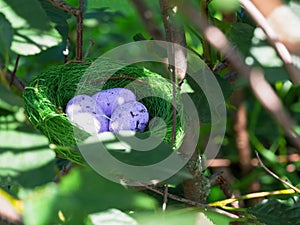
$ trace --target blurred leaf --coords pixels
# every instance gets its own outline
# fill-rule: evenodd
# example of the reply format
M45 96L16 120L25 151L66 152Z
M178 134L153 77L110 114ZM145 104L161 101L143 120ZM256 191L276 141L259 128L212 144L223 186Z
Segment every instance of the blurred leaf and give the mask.
M202 123L210 123L211 117L211 113L209 104L204 92L203 91L197 83L189 76L188 75L184 81L183 87L181 91L181 93L186 93L190 96L194 103L198 111L199 119ZM219 76L218 75L214 75L211 70L207 69L205 69L201 75L202 76L215 76L216 79L222 91L225 100L228 99L231 95L233 90L230 84L225 80ZM211 89L213 88L209 88L207 89Z
M0 33L4 35L1 35L0 38L0 54L2 54L5 59L5 62L7 65L9 56L9 51L11 44L13 36L13 30L10 23L9 22L1 12L0 15Z
M109 225L138 225L138 223L131 217L121 211L117 209L109 209L109 210L102 212L96 213L89 215L89 219L91 224L96 225L104 225L102 224Z
M46 137L32 133L28 133L11 130L0 130L0 179L5 179L6 181L9 177L13 182L23 185L25 187L31 187L42 184L49 181L53 179L54 175L54 161L55 155L53 151L48 148L48 141Z
M118 11L122 13L124 15L132 14L134 11L134 9L130 2L131 1L117 0L103 0L99 1L88 1L87 4L87 10L93 9L106 8L110 11Z
M191 176L187 169L184 168L184 164L182 162L182 168L178 167L179 171L170 172L171 168L163 167L162 164L158 164L168 158L172 153L172 162L176 165L182 161L179 155L174 152L170 144L166 143L156 136L151 136L147 133L136 133L133 135L125 132L124 135L117 135L110 132L106 132L93 136L92 136L85 140L84 143L79 145L79 148L85 159L94 169L98 165L102 165L101 168L106 169L105 173L111 174L111 176L123 176L127 179L131 180L131 179L135 180L136 176L141 176L140 179L147 178L141 173L134 173L132 178L128 171L124 171L123 165L126 165L140 167L151 165L156 165L152 169L151 174L155 174L153 178L154 179L159 181L159 176L156 177L156 174L161 175L159 174L173 175L169 178L168 182L175 185L181 182L185 179L191 178ZM101 151L108 151L108 155L104 154L101 154Z
M138 222L138 224L147 225L157 224L162 225L172 225L185 224L190 225L188 224L215 225L229 225L232 219L228 217L208 210L209 211L202 212L198 210L193 209L189 208L191 209L187 209L173 210L171 209L162 214L158 213L154 215L153 214L137 213L132 215Z
M237 22L238 23L232 23L231 25L231 29L226 34L231 42L235 45L240 52L246 56L247 55L248 55L250 47L252 43L252 40L254 29L255 28L250 25L245 23L241 23Z
M16 107L18 107L22 106L22 98L13 93L13 92L0 83L0 108L4 108L10 110L16 109Z
M237 0L228 0L225 2L222 0L212 0L210 4L214 9L223 12L228 13L233 12L237 10L239 6L239 1Z
M18 54L25 55L29 55L36 54L50 47L57 45L61 40L59 33L52 27L50 21L47 16L45 12L38 1L39 0L0 0L0 12L4 14L6 18L11 24L15 32L14 33L11 49Z
M69 26L67 22L67 18L68 20L71 16L70 14L57 7L53 6L50 2L51 1L38 0L45 11L48 17L52 22L56 24L56 29L58 30L64 41L66 41L68 36Z
M299 225L300 223L300 202L298 197L297 200L293 199L282 201L275 199L273 199L265 200L258 204L254 207L253 208L249 208L248 211L256 217L260 221L267 225L279 225L286 224Z
M82 225L84 220L87 216L89 214L105 210L116 207L121 210L154 209L157 203L151 198L143 194L134 192L123 187L119 184L111 182L103 178L98 174L88 168L77 169L72 170L68 175L64 176L59 184L50 183L43 187L37 189L24 198L24 216L25 224L34 225L46 225L56 223L60 223L58 215L59 210L63 214L66 219L66 224L78 225Z

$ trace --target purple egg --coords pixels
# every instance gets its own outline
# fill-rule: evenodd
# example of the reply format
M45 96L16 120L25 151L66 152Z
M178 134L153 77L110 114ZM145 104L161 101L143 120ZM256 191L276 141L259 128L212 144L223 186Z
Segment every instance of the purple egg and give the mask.
M98 133L108 131L108 119L102 116L98 116L95 114L91 112L79 112L75 114L74 114L71 122L81 129L91 134L95 134Z
M98 92L92 96L96 101L97 106L100 106L104 113L109 117L110 117L115 109L121 105L131 101L136 101L136 97L134 93L128 89L122 88L111 88L113 89L109 89Z
M96 107L96 103L95 100L91 97L85 94L81 94L81 95L74 96L73 98L68 101L66 108L66 113L70 119L71 118L73 117L73 114L75 114L79 112L96 112L95 105Z
M122 105L115 109L111 116L111 119L109 125L109 131L116 133L117 133L122 130L127 130L143 132L146 128L149 121L149 115L146 107L141 103L136 101L131 101L133 102L128 102Z
M70 121L77 126L82 129L89 133L93 133L91 134L98 133L108 131L108 123L109 125L108 119L103 111L100 107L96 105L96 101L91 97L87 95L83 94L82 95L78 95L72 98L67 104L66 109L66 113Z

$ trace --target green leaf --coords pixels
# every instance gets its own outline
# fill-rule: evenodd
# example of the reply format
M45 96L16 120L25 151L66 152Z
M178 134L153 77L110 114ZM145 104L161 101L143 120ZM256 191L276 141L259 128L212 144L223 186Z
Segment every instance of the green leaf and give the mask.
M39 0L0 0L0 13L3 13L11 25L14 30L13 40L12 42L11 49L17 53L23 55L29 55L36 54L46 49L55 46L62 40L57 30L53 28L45 12L38 1Z
M209 104L204 92L203 91L199 85L189 76L188 75L184 81L183 86L181 93L188 93L196 107L198 111L199 119L202 123L210 123L211 121L211 113ZM222 91L225 100L229 98L231 95L233 90L230 84L225 80L219 76L218 75L214 75L209 69L205 69L204 71L203 69L203 74L199 74L199 75L204 76L215 76L216 79ZM212 88L207 87L209 91L213 91Z
M233 44L237 46L238 49L242 54L247 55L248 55L250 47L252 43L252 40L254 29L255 28L250 25L245 23L236 22L238 23L233 23L231 24L231 28L228 32L227 35L229 39Z
M141 213L137 213L132 215L138 222L138 224L147 225L157 224L162 225L167 225L190 224L213 225L229 225L232 219L228 217L211 211L207 211L201 212L200 210L196 210L191 208L183 209L178 210L170 209L163 213L158 213L154 215L152 214Z
M109 210L102 212L96 213L89 215L89 219L91 224L96 225L104 225L102 224L109 225L138 225L138 224L133 218L128 215L117 209L109 209Z
M141 167L155 165L152 169L151 175L155 169L155 174L161 174L172 175L168 181L170 184L177 184L183 181L182 180L191 178L190 173L184 168L184 164L182 164L182 168L177 168L175 165L175 169L179 169L179 171L171 172L169 172L170 168L163 167L162 164L158 164L168 158L172 153L172 163L176 163L183 162L179 155L174 152L170 144L166 143L156 136L149 136L149 133L135 133L134 135L130 132L117 135L110 132L107 132L92 136L87 139L81 144L78 146L85 159L93 168L98 168L98 165L102 165L100 169L105 169L104 173L109 174L112 176L123 176L130 180L135 180L138 173L135 172L132 176L130 172L133 167ZM130 168L124 172L124 164L129 166ZM142 173L138 176L142 176L141 180L146 179L148 181L146 176L145 178ZM159 180L159 177L153 177L154 180ZM107 154L102 154L101 151L107 152ZM112 166L114 169L110 170ZM107 164L107 167L103 166Z
M45 11L48 17L56 26L55 26L63 38L63 40L66 40L68 36L69 26L67 22L67 18L68 20L71 16L70 14L57 7L56 7L50 3L50 1L39 0L41 5Z
M25 224L36 225L45 225L57 223L61 223L58 215L62 214L66 221L65 224L82 225L84 220L89 214L105 210L116 207L121 210L154 209L156 206L156 202L151 198L143 194L134 192L116 183L111 182L105 179L95 172L88 168L77 169L72 170L68 175L64 176L59 184L55 184L51 183L43 187L37 189L24 198L24 218Z
M9 51L11 44L13 36L13 30L10 23L9 22L1 12L0 14L0 33L2 34L0 37L0 52L3 56L5 58L5 62L6 64L8 63L9 55Z
M267 225L281 225L283 224L288 225L290 224L295 225L299 225L300 223L300 204L299 197L297 200L293 199L291 199L284 201L276 200L278 199L273 199L265 200L255 206L255 207L248 209L248 211L252 214L261 222L262 222Z
M10 180L14 183L17 183L26 187L31 187L42 184L49 181L53 179L54 175L54 165L55 153L48 148L48 141L46 137L33 133L29 133L11 130L0 130L0 180Z
M225 1L219 0L212 0L210 4L214 9L219 11L228 13L232 12L237 11L237 10L239 6L240 5L238 0L228 0L224 2Z

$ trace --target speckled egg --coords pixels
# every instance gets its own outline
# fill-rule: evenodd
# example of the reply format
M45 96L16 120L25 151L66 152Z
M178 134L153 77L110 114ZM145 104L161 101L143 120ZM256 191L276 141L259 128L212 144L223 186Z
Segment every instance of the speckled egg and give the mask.
M95 100L91 97L85 94L81 94L81 95L74 96L72 99L71 98L67 104L66 109L65 111L69 118L73 118L73 114L75 114L79 112L96 112L95 105L96 107L96 103Z
M108 119L102 116L98 116L95 114L91 112L79 112L75 114L74 114L71 122L81 129L91 134L94 134L102 132L108 131L108 127L109 123L108 124Z
M146 128L149 121L149 115L147 109L142 103L135 101L131 101L119 106L113 111L109 125L109 131L116 133L117 133L122 130L129 130L143 132Z
M108 126L109 124L108 119L102 109L97 105L96 106L96 101L91 97L87 95L83 94L82 95L78 95L72 98L68 103L66 107L66 113L71 122L80 128L86 131L86 132L94 134L94 133L98 133L108 131Z
M136 101L136 97L134 93L128 89L122 88L111 88L113 89L109 89L98 92L91 97L96 100L96 104L101 107L101 108L105 114L109 117L110 117L115 109L121 105L131 101Z

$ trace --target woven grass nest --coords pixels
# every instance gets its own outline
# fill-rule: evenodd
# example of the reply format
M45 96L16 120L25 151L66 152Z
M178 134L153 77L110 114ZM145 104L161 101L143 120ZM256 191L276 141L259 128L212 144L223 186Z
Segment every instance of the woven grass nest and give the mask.
M66 105L71 98L78 94L85 94L92 95L101 90L105 90L110 88L125 87L134 92L139 100L147 107L150 119L157 116L167 124L167 132L163 140L168 143L171 143L173 122L172 117L173 106L172 105L173 98L172 89L172 84L160 75L149 70L143 67L133 66L125 66L120 63L112 63L107 60L98 61L95 65L91 62L73 63L53 67L37 76L28 84L23 93L25 110L26 114L33 126L47 136L50 142L56 146L54 149L59 156L67 159L78 164L84 164L84 160L76 147L77 144L83 141L91 135L80 130L71 124L67 116L64 112ZM180 96L178 95L176 100L177 102L177 113L176 138L173 147L175 149L181 145L184 135L184 127ZM152 134L160 134L162 126L158 123L152 130ZM74 129L76 129L76 138L74 135ZM150 132L148 127L145 132ZM111 75L112 71L116 72Z

